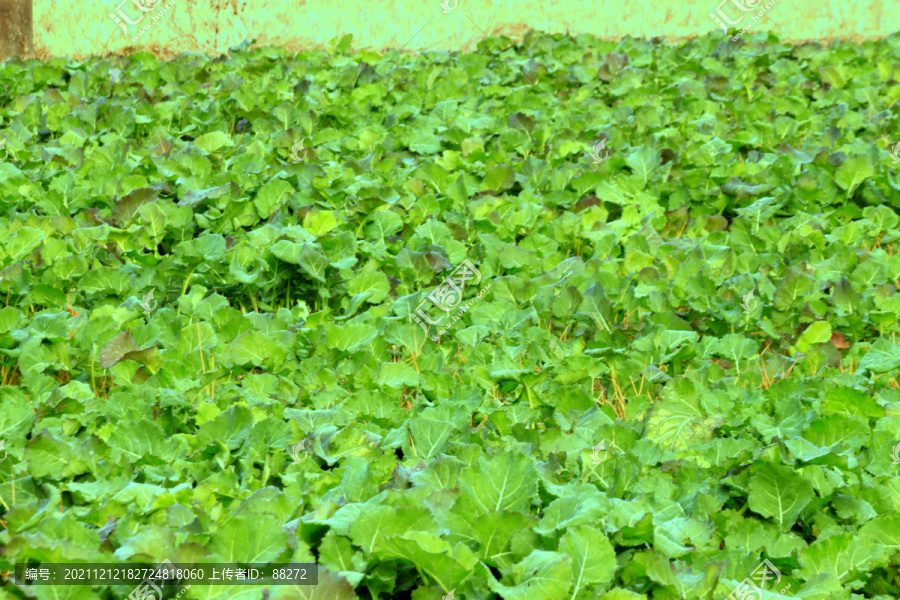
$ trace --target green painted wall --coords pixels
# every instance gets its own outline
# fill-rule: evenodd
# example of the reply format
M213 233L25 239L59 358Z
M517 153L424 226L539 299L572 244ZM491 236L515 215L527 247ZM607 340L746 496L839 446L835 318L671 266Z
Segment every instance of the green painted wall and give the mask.
M39 56L84 56L142 48L165 54L197 49L207 53L221 52L247 38L297 49L325 46L331 38L351 32L354 36L353 48L470 49L486 34L503 34L518 37L531 28L552 32L590 33L609 40L627 36L678 39L720 30L709 15L719 7L719 0L622 0L614 2L511 0L444 0L450 10L443 12L440 0L407 0L400 2L361 0L277 0L252 2L240 0L146 0L161 4L124 32L110 16L119 5L126 18L136 22L141 13L130 0L87 1L34 0L35 46ZM752 22L754 12L742 12L732 2L756 3L753 11L766 10L749 32L771 31L788 43L804 40L861 39L883 37L900 30L900 4L894 0L822 0L815 2L792 0L727 0L721 9L732 22L742 15L738 28Z

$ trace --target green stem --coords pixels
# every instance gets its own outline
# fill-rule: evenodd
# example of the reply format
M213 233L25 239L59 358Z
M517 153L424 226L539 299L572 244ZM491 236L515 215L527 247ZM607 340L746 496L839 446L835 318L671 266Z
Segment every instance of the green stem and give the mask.
M186 277L184 285L182 289L181 296L185 296L187 288L189 284L189 280L199 265L199 262L190 272ZM180 314L180 302L179 306L177 314Z

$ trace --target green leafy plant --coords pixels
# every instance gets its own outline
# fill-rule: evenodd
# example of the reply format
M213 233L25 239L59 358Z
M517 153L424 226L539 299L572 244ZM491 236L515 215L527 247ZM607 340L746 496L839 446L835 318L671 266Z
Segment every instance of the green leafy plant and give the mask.
M872 43L792 46L766 34L700 38L676 44L630 39L619 42L529 32L521 43L491 36L473 53L351 53L347 38L332 52L243 47L213 62L189 53L166 63L146 53L76 62L58 58L0 66L0 128L14 154L0 162L0 448L0 573L20 562L318 562L320 585L314 588L268 587L267 598L580 600L715 599L727 597L764 563L779 571L761 597L889 600L900 596L900 460L900 382L900 195L890 147L897 142L898 36ZM3 579L3 597L125 598L122 586L33 588ZM259 587L192 585L184 599L259 598ZM437 324L414 321L418 305L432 293L452 306ZM450 302L445 281L465 260L480 271Z

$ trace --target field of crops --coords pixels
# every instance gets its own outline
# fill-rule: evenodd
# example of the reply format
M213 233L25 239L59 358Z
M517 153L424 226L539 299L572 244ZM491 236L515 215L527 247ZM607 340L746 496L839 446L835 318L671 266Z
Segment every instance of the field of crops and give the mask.
M166 598L241 600L470 600L775 600L887 600L900 597L900 155L900 34L876 43L794 46L765 35L731 41L717 34L671 46L657 39L614 41L531 33L520 43L492 36L471 53L349 52L349 37L327 52L240 47L219 58L187 53L168 63L143 53L83 61L9 62L0 67L0 378L0 598L50 600L122 599L131 586L26 585L9 575L15 564L55 562L317 562L318 586L197 585L165 588Z

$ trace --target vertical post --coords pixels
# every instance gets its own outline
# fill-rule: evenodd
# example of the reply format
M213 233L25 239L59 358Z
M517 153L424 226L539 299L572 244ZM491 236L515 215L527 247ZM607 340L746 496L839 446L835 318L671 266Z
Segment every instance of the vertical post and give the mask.
M0 59L7 59L16 55L22 58L30 58L34 56L33 35L33 19L32 0L0 0Z

